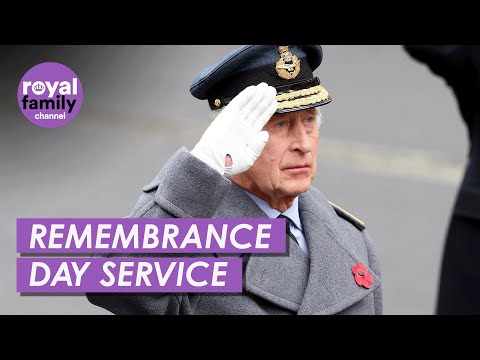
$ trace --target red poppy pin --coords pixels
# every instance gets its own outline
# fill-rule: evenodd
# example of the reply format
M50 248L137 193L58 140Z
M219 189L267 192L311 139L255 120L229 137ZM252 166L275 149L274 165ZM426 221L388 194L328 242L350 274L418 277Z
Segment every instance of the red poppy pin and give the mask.
M373 278L369 271L367 267L361 264L357 263L352 267L352 271L354 274L355 279L356 283L360 286L362 286L368 289L371 285L373 282Z

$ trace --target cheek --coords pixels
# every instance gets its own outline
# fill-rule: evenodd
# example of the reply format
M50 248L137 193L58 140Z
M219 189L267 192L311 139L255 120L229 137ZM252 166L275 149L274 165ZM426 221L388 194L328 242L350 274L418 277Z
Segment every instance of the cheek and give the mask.
M264 151L266 156L265 155L265 160L264 165L268 166L271 169L278 168L284 152L282 149L283 149L282 144L278 142L273 141L271 142L269 141L266 146Z
M319 142L318 135L314 140L312 144L312 154L315 160L316 160L317 153L318 153Z
M319 134L319 130L315 130L313 134L311 135L310 139L311 143L312 153L314 153L316 154L318 149L319 143L319 138L320 138Z
M281 158L281 153L277 150L279 150L279 146L274 142L269 141L265 147L261 155L257 160L254 165L256 172L258 173L267 174L264 176L268 176L278 170Z
M312 147L312 151L313 169L313 174L311 175L315 176L316 168L317 158L319 143L319 136L317 135L314 140Z

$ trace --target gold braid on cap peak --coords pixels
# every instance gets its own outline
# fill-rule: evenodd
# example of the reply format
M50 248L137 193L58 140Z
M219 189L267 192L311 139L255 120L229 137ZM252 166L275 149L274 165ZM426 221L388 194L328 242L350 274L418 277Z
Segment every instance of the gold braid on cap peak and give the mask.
M278 104L278 109L280 110L313 104L322 101L329 99L329 95L325 88L321 84L313 87L292 92L281 94L276 96Z

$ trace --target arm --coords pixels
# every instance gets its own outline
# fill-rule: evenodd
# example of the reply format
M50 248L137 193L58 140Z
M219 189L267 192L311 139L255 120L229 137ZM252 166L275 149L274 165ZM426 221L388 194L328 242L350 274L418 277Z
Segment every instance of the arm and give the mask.
M185 148L181 148L168 161L154 180L143 189L144 193L140 198L129 216L131 218L211 218L230 188L231 181L222 175L227 174L236 174L246 170L257 160L268 140L268 132L260 131L276 110L277 106L275 89L264 84L246 89L236 97L212 123L191 153ZM163 293L145 294L124 294L86 293L87 299L93 304L106 309L115 314L186 314L191 313L200 294L167 294ZM224 166L227 153L233 160L232 166ZM205 254L180 255L184 256L205 256ZM130 256L149 256L146 254L130 254ZM170 256L167 254L151 254L151 256Z
M231 182L227 179L195 157L187 149L183 148L175 153L165 165L152 183L144 188L145 193L141 196L132 212L128 217L133 218L203 217L211 217L230 188ZM103 308L115 314L176 314L188 312L192 298L183 294L176 294L154 293L150 294L94 293L86 293L87 299L93 304ZM146 254L102 254L106 256L149 256ZM152 256L169 256L166 254L156 254Z

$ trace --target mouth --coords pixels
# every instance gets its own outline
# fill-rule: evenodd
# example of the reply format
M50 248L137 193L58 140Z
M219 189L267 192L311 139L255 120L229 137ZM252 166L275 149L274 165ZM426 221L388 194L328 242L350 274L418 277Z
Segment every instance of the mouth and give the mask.
M284 168L282 171L284 171L290 174L300 174L310 172L311 166L306 164L304 165L292 166Z

